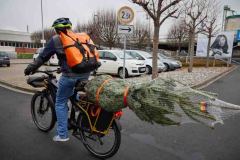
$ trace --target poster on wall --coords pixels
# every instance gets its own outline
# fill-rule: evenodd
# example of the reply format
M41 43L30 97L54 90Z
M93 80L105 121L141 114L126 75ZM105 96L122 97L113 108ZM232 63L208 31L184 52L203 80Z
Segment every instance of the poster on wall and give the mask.
M217 35L217 36L212 38L210 45L210 51L209 55L210 57L212 56L216 58L228 58L232 57L233 44L234 40L234 32L222 32ZM207 51L208 39L206 35L200 34L198 37L197 48L196 55L200 57L207 57Z

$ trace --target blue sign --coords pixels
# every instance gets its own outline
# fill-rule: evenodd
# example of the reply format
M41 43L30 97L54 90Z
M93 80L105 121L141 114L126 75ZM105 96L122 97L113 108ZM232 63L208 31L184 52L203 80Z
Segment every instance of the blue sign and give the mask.
M237 42L240 42L240 29L239 31L238 29L236 38Z

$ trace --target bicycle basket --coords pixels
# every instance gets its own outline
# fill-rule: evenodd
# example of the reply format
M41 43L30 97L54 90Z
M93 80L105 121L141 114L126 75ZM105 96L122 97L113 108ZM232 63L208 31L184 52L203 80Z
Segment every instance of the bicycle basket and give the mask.
M111 126L114 118L114 113L105 111L105 110L101 108L94 105L93 105L88 108L88 112L92 125L92 129L95 133L96 132L104 134L107 134L108 130Z
M46 85L44 81L46 78L45 76L40 76L42 77L30 77L27 79L27 83L32 86L36 88L43 87L47 86Z

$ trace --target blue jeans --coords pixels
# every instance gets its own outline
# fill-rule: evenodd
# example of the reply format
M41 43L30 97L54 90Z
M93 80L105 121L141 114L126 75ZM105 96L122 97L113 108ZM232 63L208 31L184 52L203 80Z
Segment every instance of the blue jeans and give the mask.
M80 76L76 77L71 77L61 76L58 83L58 88L56 96L56 102L55 107L57 119L57 135L58 135L62 138L67 138L68 136L68 126L67 128L68 122L68 105L67 107L68 98L74 94L74 88L77 81L78 80L82 81L84 80L88 80L90 73L85 73Z

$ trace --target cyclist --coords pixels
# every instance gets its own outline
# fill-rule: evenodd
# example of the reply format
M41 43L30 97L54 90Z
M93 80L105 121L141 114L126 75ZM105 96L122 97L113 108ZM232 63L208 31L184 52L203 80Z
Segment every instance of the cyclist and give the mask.
M58 88L56 96L56 100L55 107L57 119L57 132L56 136L53 137L53 141L58 141L62 142L67 141L69 140L68 131L68 109L67 105L68 99L72 94L73 96L74 88L74 87L77 81L81 81L88 80L90 73L91 72L84 73L78 74L80 73L74 73L71 69L67 64L66 55L64 54L64 50L62 46L59 48L59 45L55 45L60 42L60 40L59 36L61 32L65 32L65 34L67 30L71 30L72 24L69 19L70 18L60 18L56 20L55 20L52 26L55 30L57 34L51 38L44 49L39 55L37 59L32 63L28 65L24 72L26 76L27 75L34 73L40 66L50 59L52 55L56 54L59 60L59 64L61 68L62 74L62 75L59 80L58 84Z

